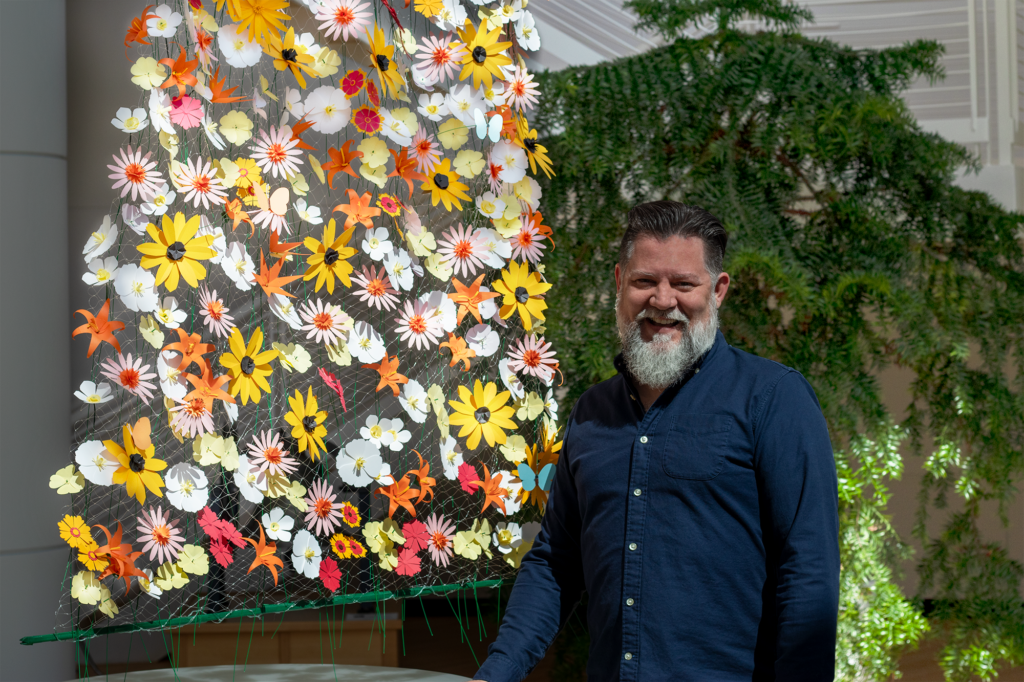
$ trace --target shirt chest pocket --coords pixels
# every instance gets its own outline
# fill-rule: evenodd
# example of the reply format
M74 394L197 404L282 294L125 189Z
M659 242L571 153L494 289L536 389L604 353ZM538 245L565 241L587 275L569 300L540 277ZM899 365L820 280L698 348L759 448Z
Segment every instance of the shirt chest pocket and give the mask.
M708 414L682 414L677 417L666 435L666 439L662 449L662 461L665 474L674 478L690 480L709 480L715 478L722 470L726 462L725 451L729 435L734 420L729 416Z

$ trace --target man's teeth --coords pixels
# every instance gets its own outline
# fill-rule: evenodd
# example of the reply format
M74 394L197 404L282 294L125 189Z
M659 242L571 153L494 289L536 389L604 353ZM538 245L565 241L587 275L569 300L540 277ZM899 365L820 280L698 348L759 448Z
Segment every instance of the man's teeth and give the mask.
M668 318L651 317L647 319L649 319L653 322L660 325L673 325L678 321Z

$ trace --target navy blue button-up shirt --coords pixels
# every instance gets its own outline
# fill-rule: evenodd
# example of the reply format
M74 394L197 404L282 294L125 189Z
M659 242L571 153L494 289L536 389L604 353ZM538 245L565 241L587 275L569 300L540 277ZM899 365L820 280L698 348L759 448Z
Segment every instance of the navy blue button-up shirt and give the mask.
M836 472L826 424L811 386L797 371L732 348L720 334L700 363L645 411L620 362L620 374L588 390L578 401L566 425L564 444L540 533L522 564L497 638L476 677L489 682L511 682L523 679L542 657L586 589L591 641L587 680L728 682L758 680L832 680L839 590L838 508Z

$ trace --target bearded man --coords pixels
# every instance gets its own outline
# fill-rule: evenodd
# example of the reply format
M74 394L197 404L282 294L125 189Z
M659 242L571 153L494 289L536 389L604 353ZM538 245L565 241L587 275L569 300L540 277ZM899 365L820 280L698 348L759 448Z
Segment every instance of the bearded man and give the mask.
M720 221L703 209L665 200L638 205L630 211L615 270L617 323L623 352L615 361L620 374L588 390L577 402L567 422L563 448L540 532L522 564L497 638L476 678L490 682L521 681L543 656L585 590L588 596L586 615L591 639L587 680L731 682L758 680L833 680L839 581L837 478L826 424L811 386L797 371L730 347L718 329L718 312L731 280L722 268L727 236Z

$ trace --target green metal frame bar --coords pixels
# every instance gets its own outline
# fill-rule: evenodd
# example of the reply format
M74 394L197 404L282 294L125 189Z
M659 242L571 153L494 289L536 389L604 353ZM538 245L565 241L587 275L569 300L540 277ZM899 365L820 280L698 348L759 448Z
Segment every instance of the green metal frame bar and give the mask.
M261 617L268 614L390 599L413 598L428 594L444 593L462 589L496 587L503 583L502 578L467 583L417 587L394 591L381 591L366 593L341 595L330 598L262 605L256 608L197 614L191 616L113 626L66 631L20 638L21 645L32 645L40 643L70 640L83 641L99 636L127 632L183 627L187 625L243 617Z

